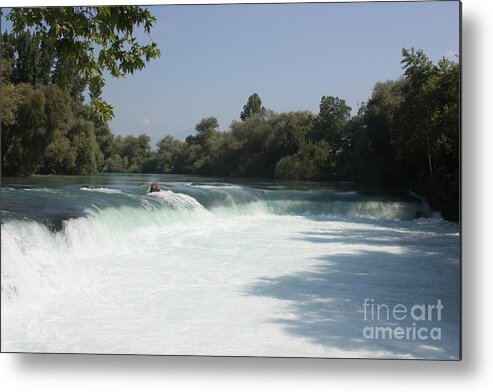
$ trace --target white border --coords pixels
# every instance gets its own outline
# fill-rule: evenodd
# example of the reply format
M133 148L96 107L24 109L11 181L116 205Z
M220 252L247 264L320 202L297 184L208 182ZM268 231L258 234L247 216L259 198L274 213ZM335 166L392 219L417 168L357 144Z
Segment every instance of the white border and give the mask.
M492 208L493 130L491 122L492 111L493 45L492 2L483 0L463 0L463 232L463 362L342 360L223 358L205 358L38 355L0 354L0 379L4 390L57 391L146 391L150 390L231 391L238 390L251 391L262 390L303 391L344 391L348 388L364 392L388 390L404 391L487 391L492 385L493 326L491 300L493 296L493 259L490 246L493 220ZM14 4L18 6L78 4L132 4L137 2L124 0L44 1L0 0L0 6L5 7ZM177 3L163 1L149 0L140 3L150 4ZM208 3L200 0L187 1L180 0L179 3ZM216 0L217 4L229 2Z

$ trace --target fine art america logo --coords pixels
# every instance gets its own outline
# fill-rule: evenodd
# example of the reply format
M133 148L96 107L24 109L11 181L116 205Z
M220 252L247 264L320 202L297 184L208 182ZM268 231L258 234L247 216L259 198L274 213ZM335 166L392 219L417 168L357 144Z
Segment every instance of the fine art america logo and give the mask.
M376 303L374 299L366 298L363 302L363 306L364 320L370 324L363 328L363 335L365 339L372 340L432 340L437 341L441 340L442 328L435 325L441 322L443 307L441 300L439 299L433 304L416 304L408 306L402 304L390 305L383 303ZM381 326L382 322L386 326Z

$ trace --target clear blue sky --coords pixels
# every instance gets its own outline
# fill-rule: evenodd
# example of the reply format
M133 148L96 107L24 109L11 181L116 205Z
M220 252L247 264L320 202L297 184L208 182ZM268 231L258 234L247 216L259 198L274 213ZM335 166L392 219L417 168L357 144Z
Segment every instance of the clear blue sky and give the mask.
M321 97L325 95L340 96L355 110L358 103L368 100L374 82L398 78L401 74L401 48L408 47L420 48L435 61L444 56L452 58L459 49L459 3L454 1L435 1L437 2L318 4L160 6L148 7L158 20L151 35L162 51L161 58L148 64L144 70L124 79L108 78L103 97L115 107L116 118L110 123L114 133L122 135L144 133L151 135L153 143L168 133L181 139L193 132L196 123L206 116L218 117L221 130L227 130L232 120L237 119L249 95L257 91L266 107L276 111L307 110L317 113Z

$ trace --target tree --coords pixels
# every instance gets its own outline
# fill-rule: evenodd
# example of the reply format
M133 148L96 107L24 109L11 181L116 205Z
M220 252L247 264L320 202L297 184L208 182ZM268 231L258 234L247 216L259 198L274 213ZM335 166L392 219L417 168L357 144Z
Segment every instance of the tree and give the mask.
M319 180L327 178L332 169L330 166L331 164L328 158L329 146L325 140L316 143L310 142L303 142L300 147L300 151L295 154L286 156L280 159L276 166L275 172L276 177L284 179L311 180Z
M1 107L2 111L1 124L1 158L2 168L5 168L7 163L6 160L7 154L13 147L14 142L18 129L17 124L19 107L23 100L23 97L17 86L10 84L3 84L1 87L1 97L2 103Z
M267 146L272 137L272 129L268 123L268 118L271 114L262 117L261 116L253 115L240 122L234 121L230 126L231 140L229 143L235 148L229 155L228 164L231 168L231 175L238 176L265 177L269 167L270 159Z
M262 102L260 98L257 93L253 93L248 99L247 103L243 106L243 110L240 115L241 120L244 121L249 117L253 115L261 115L265 114L266 109L262 106Z
M124 173L128 171L128 160L126 157L122 158L119 154L114 154L108 158L105 162L104 169L105 172L114 173Z
M195 127L197 134L193 140L199 144L203 146L209 138L218 132L219 125L218 120L214 117L208 117L202 119Z
M141 171L142 164L151 157L150 136L143 134L137 136L129 135L125 137L119 136L114 137L111 144L108 148L109 156L106 160L111 162L105 162L104 166L106 171L115 171L117 167L119 172L137 172ZM111 158L117 156L119 157L114 159ZM106 168L112 168L109 170Z
M315 119L312 113L307 111L295 111L297 112L277 113L268 117L268 122L269 126L272 130L273 135L269 142L271 153L277 157L276 161L285 155L289 155L295 153L299 150L300 145L308 136L313 126L314 120Z
M176 139L169 135L168 135L157 143L158 150L157 151L157 171L164 173L187 173L188 157L187 145L181 141Z
M328 96L323 96L319 107L320 109L314 128L313 138L317 140L325 140L332 144L334 147L338 146L342 138L342 133L347 122L349 121L351 113L351 108L346 104L345 100L338 97Z
M262 161L263 167L262 177L273 177L275 172L276 165L281 158L290 155L295 154L299 151L300 147L307 139L307 137L313 125L314 117L312 113L305 111L296 111L298 112L278 113L272 113L266 117L267 123L263 130L264 141L263 145L263 149L265 157Z
M98 162L100 159L100 153L94 132L93 124L89 121L78 118L67 134L71 145L74 149L76 154L75 169L75 174L80 174L84 175L93 174L97 171Z
M97 143L98 143L99 147L104 159L110 158L111 152L110 147L113 142L114 136L107 122L103 122L96 118L94 121L94 131Z
M78 72L91 86L104 85L104 71L108 72L114 77L122 77L144 68L146 63L155 58L159 57L160 52L155 41L145 45L140 44L135 36L137 28L142 27L144 32L149 35L156 19L147 9L138 6L104 7L85 7L20 8L12 8L7 17L12 22L14 34L21 36L27 30L33 31L43 42L45 46L53 49L54 55L53 67L59 61ZM92 101L93 110L100 119L107 120L114 116L112 106L98 98ZM57 81L61 87L69 84L70 76L60 72Z
M26 32L22 31L14 39L14 46L16 49L16 55L13 79L14 83L29 83L36 87L39 60L38 51L39 44L38 37L32 36L30 32Z
M1 50L0 54L1 78L2 84L8 84L13 82L13 76L15 60L15 49L12 35L6 32L1 35ZM1 10L0 13L1 16Z
M321 100L319 113L315 120L309 135L309 139L314 142L326 141L329 147L329 158L332 162L329 166L331 167L330 174L332 178L339 176L343 169L337 167L336 163L344 148L348 143L346 130L351 114L351 108L346 104L345 100L338 97L330 96L323 96Z
M77 151L66 136L61 136L48 145L44 158L44 163L43 172L50 174L60 174L73 173L74 171L77 158Z
M357 116L353 117L347 127L349 143L346 147L345 156L348 162L343 166L348 166L348 174L353 180L378 183L392 183L396 184L405 179L402 170L396 170L396 151L392 142L393 136L400 125L398 112L403 100L402 88L405 82L401 79L396 81L377 82L368 101L360 110Z
M217 161L220 155L220 145L222 141L222 134L218 131L219 123L215 117L208 117L202 119L196 126L196 135L191 135L186 138L186 143L188 147L188 171L203 174L215 174L215 170L218 166Z
M15 100L14 118L7 118L7 122L2 121L2 163L8 174L23 175L31 175L41 168L48 145L55 139L66 132L72 121L72 112L69 104L70 100L67 94L54 85L35 87L28 84L20 84L8 89L12 95L6 101Z
M408 182L419 192L428 198L432 207L439 206L446 217L458 220L459 204L459 148L460 104L459 100L460 76L459 63L444 59L435 64L421 51L412 49L404 49L402 62L404 71L403 101L398 112L400 125L394 134L393 141L399 163L409 174Z

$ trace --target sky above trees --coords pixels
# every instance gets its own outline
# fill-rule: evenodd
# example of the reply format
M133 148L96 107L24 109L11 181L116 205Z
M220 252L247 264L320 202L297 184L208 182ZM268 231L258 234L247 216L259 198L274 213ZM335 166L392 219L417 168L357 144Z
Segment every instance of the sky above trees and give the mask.
M277 111L285 111L306 109L316 113L322 96L329 95L344 97L355 112L358 103L367 100L375 82L396 78L402 74L401 51L403 47L421 48L435 61L444 56L450 57L459 51L459 10L457 2L425 2L421 3L318 4L268 5L180 6L150 7L151 12L159 19L151 36L162 50L161 58L152 62L142 71L124 80L108 80L103 96L115 106L116 116L111 125L114 132L124 134L147 132L154 142L167 133L182 139L193 131L195 125L201 118L214 115L219 119L220 129L227 129L233 119L238 119L247 97L255 91L260 95L265 107Z
M180 6L148 7L158 20L151 36L162 51L161 58L153 61L143 70L123 79L108 78L102 97L114 106L116 118L110 123L114 133L125 135L146 132L154 143L168 133L182 140L193 131L195 126L202 118L213 115L217 117L221 130L226 130L233 119L238 119L248 96L255 92L260 95L264 106L275 111L308 110L317 113L321 97L329 95L343 97L355 113L359 103L368 99L375 82L398 78L402 74L401 53L402 47L422 48L434 62L443 56L450 58L459 51L459 7L457 2L398 3L253 5Z

